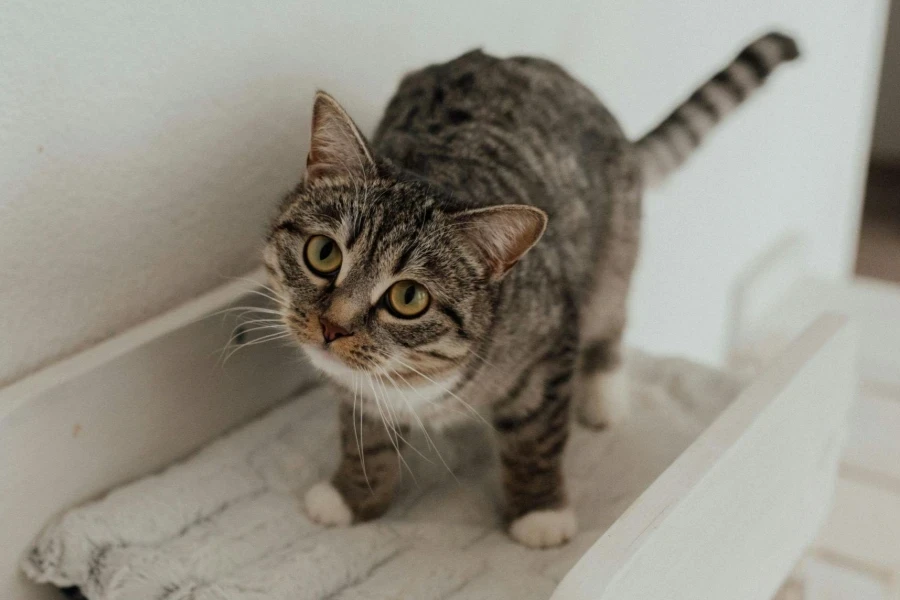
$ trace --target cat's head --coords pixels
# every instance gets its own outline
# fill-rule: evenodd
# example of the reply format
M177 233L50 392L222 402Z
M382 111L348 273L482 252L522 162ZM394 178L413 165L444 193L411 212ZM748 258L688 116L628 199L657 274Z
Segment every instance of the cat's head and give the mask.
M280 297L282 320L316 366L351 390L371 373L399 386L422 386L451 379L474 355L493 318L494 304L501 279L541 236L548 221L544 212L532 207L507 205L468 210L453 200L452 191L442 189L397 168L377 156L348 115L330 95L318 93L313 110L311 142L305 179L286 199L269 235L265 256L272 283Z

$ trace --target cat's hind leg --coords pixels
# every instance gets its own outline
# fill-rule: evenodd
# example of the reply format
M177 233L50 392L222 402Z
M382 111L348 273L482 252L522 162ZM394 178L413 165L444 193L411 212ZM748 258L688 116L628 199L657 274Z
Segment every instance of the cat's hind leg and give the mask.
M631 410L629 383L622 363L621 352L621 338L617 336L610 339L591 341L585 344L581 352L576 397L579 417L584 424L594 428L604 428L618 425L627 420Z
M581 344L578 360L578 373L575 384L575 400L579 417L584 424L594 428L613 427L628 419L631 407L628 381L623 366L621 345L626 319L626 306L630 272L628 256L613 256L623 264L608 263L601 273L597 287L588 305L583 308L580 329Z

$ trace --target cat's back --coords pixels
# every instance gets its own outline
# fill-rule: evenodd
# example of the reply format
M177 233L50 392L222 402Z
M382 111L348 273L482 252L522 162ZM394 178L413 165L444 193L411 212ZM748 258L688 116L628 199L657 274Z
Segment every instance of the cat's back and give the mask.
M497 58L476 50L446 63L430 66L406 76L393 97L373 140L377 153L402 167L451 190L451 198L443 200L465 208L501 204L529 204L543 209L550 219L541 244L522 261L514 276L529 281L551 278L540 269L548 268L589 290L598 264L613 254L612 246L627 247L628 259L635 253L639 216L639 171L632 148L615 119L589 89L551 61L531 57Z
M617 122L592 92L555 63L541 58L526 57L498 58L476 49L446 63L430 66L405 76L389 105L374 138L377 148L396 163L429 176L440 156L469 159L471 168L479 161L498 161L530 168L533 177L551 181L566 174L557 171L568 168L579 172L569 174L579 180L591 175L588 165L602 164L609 155L620 152L627 142Z
M389 105L376 137L390 129L424 128L436 131L436 126L459 124L472 120L493 120L526 123L540 117L555 119L564 116L568 112L582 112L589 107L601 105L594 94L554 62L541 58L520 56L508 58L497 58L477 49L448 62L429 66L409 74L404 77ZM550 108L553 114L540 113Z

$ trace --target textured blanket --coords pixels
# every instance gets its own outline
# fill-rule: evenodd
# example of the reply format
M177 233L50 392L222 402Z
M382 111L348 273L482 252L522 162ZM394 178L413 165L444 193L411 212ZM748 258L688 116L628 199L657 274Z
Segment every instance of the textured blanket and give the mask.
M627 362L635 409L629 422L613 431L595 432L576 426L566 458L571 496L582 531L565 548L531 551L515 544L504 534L499 521L499 490L490 433L482 422L436 436L442 461L420 436L410 440L422 453L408 452L406 470L397 503L386 517L374 522L345 529L323 529L306 519L299 499L310 485L329 476L337 456L335 408L325 389L313 389L211 444L186 461L109 493L104 499L70 511L42 532L23 562L25 573L36 581L52 584L93 600L319 600L432 599L547 600L560 579L607 528L696 437L735 396L740 385L729 375L679 359L656 359L632 353Z

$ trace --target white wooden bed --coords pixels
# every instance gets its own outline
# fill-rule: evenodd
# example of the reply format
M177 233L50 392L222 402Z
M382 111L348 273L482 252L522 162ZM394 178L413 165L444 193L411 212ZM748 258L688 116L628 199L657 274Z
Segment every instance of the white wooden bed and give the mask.
M770 598L810 542L828 511L846 417L856 386L855 334L843 316L829 315L819 319L739 395L738 399L680 456L582 557L551 596L555 600L680 600L763 600ZM46 522L59 511L95 497L111 487L156 470L272 405L308 380L309 374L293 352L275 344L264 344L232 356L225 372L219 366L219 353L233 328L233 318L207 316L246 296L249 282L232 283L0 391L0 598L31 600L56 597L53 591L28 584L17 569L24 550Z

